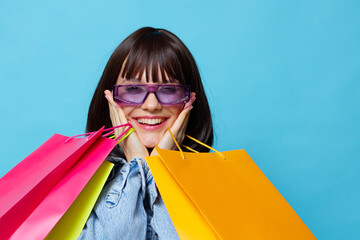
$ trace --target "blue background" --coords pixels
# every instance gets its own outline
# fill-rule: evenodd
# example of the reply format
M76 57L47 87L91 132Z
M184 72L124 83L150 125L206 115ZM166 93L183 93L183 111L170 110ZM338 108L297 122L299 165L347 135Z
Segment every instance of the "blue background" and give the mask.
M113 50L124 38L137 29L144 26L162 27L174 32L182 39L192 52L199 66L213 114L216 135L215 148L225 150L244 148L295 210L318 239L360 239L360 186L360 126L359 96L360 58L360 1L339 1L233 0L218 1L132 0L104 1L7 1L1 0L0 5L0 103L1 149L0 176L2 176L56 132L65 135L75 135L84 132L89 103L104 67Z

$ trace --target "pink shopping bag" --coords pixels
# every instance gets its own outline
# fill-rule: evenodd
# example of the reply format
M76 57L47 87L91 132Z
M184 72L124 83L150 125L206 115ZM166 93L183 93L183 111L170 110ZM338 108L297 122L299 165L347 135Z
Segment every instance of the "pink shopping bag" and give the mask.
M57 134L54 135L36 150L16 166L0 180L0 239L44 239L53 227L70 206L100 165L118 142L118 141L101 136L105 128L101 128L99 131L92 133L87 137L83 138L71 138Z

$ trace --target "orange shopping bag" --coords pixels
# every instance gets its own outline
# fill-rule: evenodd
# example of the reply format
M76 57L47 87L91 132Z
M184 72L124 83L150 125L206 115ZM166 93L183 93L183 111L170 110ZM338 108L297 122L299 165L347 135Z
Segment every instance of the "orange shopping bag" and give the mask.
M179 151L167 150L156 148L158 156L147 157L146 159L154 178L180 239L220 239L224 240L245 239L287 239L298 240L316 239L309 229L249 156L245 150L239 150L219 152L206 145L206 146L217 152L211 153L191 153Z

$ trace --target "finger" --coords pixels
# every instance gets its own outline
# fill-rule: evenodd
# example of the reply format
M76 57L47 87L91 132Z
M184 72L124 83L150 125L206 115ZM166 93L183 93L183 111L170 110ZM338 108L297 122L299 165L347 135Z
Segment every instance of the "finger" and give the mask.
M182 142L185 137L185 134L188 123L190 116L190 114L187 114L184 119L182 124L178 131L177 137L178 135L178 141L181 142Z
M113 99L113 94L108 90L106 90L104 91L105 97L108 101L110 103L115 107L116 107L116 104Z
M172 125L170 129L178 143L182 143L182 142L185 137L185 133L190 114L189 113L192 108L192 106L190 106L182 111L178 117L173 125ZM160 148L167 149L176 149L176 146L169 132L167 130L164 135L162 137L158 145Z
M195 92L192 92L190 96L190 98L189 102L185 104L184 108L173 125L171 129L172 131L174 130L175 132L179 130L185 123L186 126L189 116L189 114L191 110L193 107L192 105L196 98L195 95L196 95Z
M114 111L113 113L114 110L112 105L109 101L107 98L109 110L110 116L110 118L113 124L115 124L114 121L114 117L113 119L114 115Z
M123 124L124 123L119 116L118 112L116 108L113 103L114 103L112 97L113 96L109 96L108 91L105 95L106 100L107 98L109 109L110 117L112 124L112 126L118 126ZM119 136L124 130L123 128L116 128L115 130L114 128L115 136Z
M108 100L114 107L115 110L118 114L118 118L119 116L120 120L123 124L128 122L128 121L123 110L120 105L116 103L113 99L113 93L108 90L104 90L105 96Z
M120 120L116 115L116 111L112 104L109 102L108 101L110 116L110 118L113 126L116 126L121 124Z
M111 111L114 117L116 117L119 121L116 122L118 123L125 123L127 122L124 114L121 108L119 110L120 106L114 102L112 93L108 90L107 90L103 93L105 93L105 97L107 100L109 104L109 108Z
M106 100L107 98L109 108L110 116L111 119L113 123L114 124L118 123L118 119L116 117L116 113L115 113L116 111L111 98L108 97L110 96L105 95Z
M184 128L184 124L186 127L189 118L190 112L193 107L191 106L185 109L181 112L171 128L171 130L174 134L178 134L177 133L180 129Z
M196 98L196 93L195 92L191 92L190 94L190 98L189 102L186 103L184 107L184 109L188 108L188 107L192 106L192 105Z
M123 110L118 104L115 108L116 111L118 116L122 123L128 123L128 119L127 119Z

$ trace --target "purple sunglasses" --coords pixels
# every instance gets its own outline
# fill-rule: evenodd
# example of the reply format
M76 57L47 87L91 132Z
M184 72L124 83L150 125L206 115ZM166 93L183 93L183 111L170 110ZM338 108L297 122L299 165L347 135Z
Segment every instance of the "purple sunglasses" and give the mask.
M190 86L185 85L163 84L128 84L124 85L114 85L113 88L114 100L119 103L130 105L140 105L144 103L149 93L154 93L159 103L163 105L173 105L187 103L190 99Z

